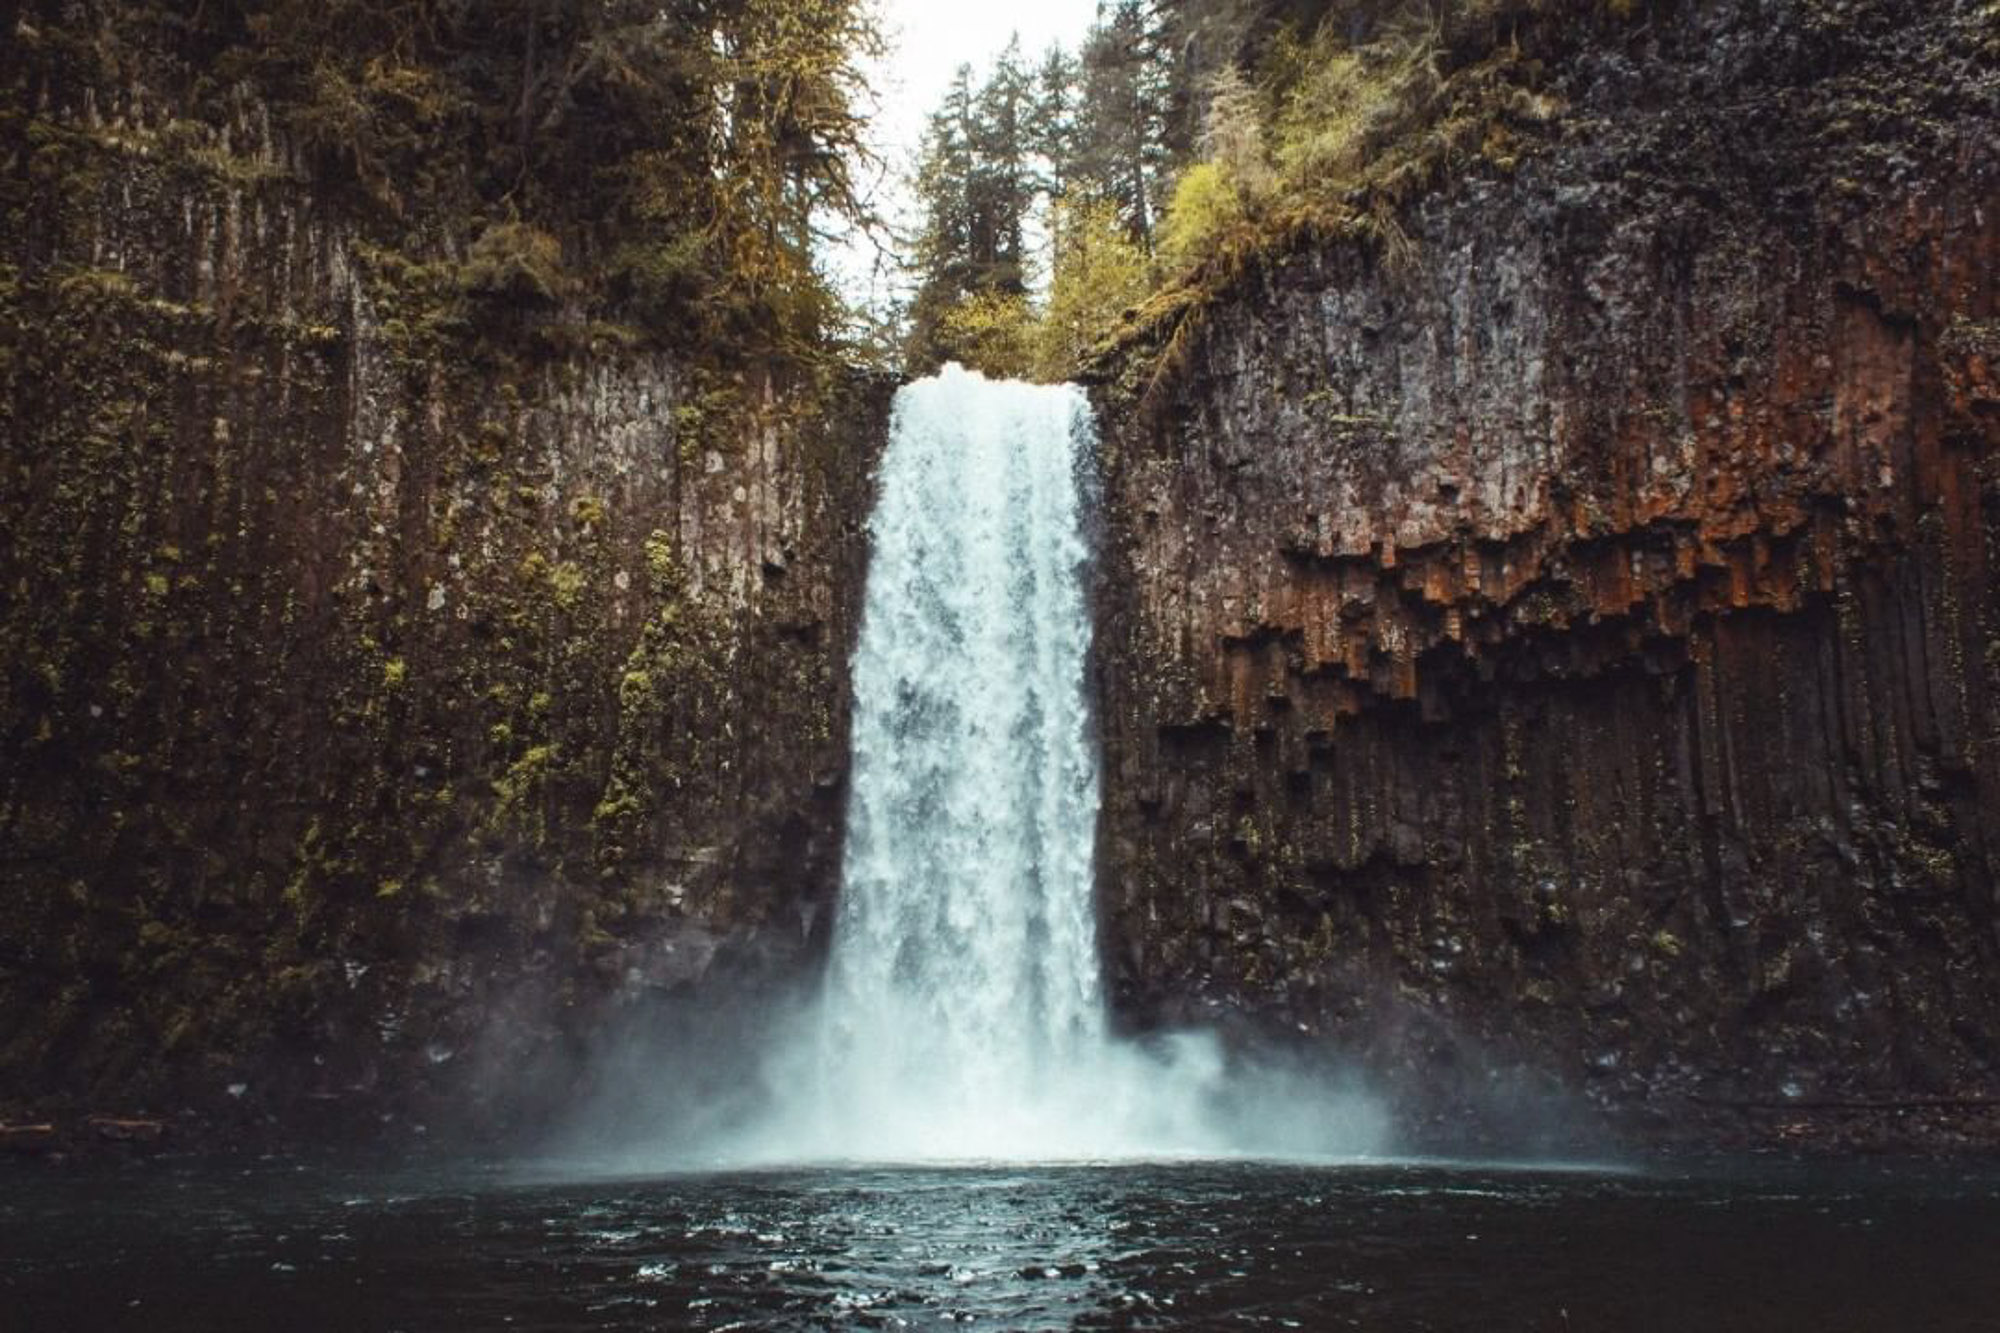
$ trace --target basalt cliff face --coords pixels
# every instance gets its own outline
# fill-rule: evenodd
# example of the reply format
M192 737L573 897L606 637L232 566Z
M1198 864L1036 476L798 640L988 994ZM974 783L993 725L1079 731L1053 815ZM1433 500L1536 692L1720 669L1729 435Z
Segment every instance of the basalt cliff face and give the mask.
M66 77L51 45L88 31L32 30L25 19L4 62L10 96L0 131L6 238L0 245L0 692L0 1103L148 1108L400 1107L477 1094L519 1099L538 1072L557 1075L618 1006L799 958L837 881L847 727L846 663L856 628L873 458L885 435L889 385L758 364L695 365L601 327L483 307L454 288L449 228L418 258L383 246L349 192L323 183L248 91L188 112L189 71L142 63L122 82Z
M2000 112L2000 38L1990 6L1722 4L1652 6L1643 21L1566 59L1551 88L1559 107L1517 161L1475 163L1399 218L1410 244L1304 243L1263 264L1214 305L1151 392L1103 386L1106 546L1099 647L1106 778L1101 854L1108 942L1121 1010L1142 1025L1238 1012L1340 1038L1414 1087L1457 1097L1510 1067L1683 1122L1746 1109L1763 1133L1841 1132L1838 1113L1981 1100L2000 1090Z
M1096 670L1104 753L1099 886L1115 1005L1132 1027L1234 1019L1355 1051L1421 1113L1504 1104L1508 1086L1560 1086L1696 1133L1920 1135L1948 1108L1959 1131L1999 1135L2000 867L2000 27L1989 5L1666 1L1597 12L1588 33L1549 36L1535 111L1364 240L1308 239L1268 256L1201 311L1158 378L1140 349L1098 388L1103 460ZM453 219L387 220L313 163L249 86L142 56L78 66L88 31L18 20L0 74L0 1120L22 1107L275 1114L530 1107L569 1087L597 1035L681 995L813 973L839 871L853 646L889 383L740 356L694 357L612 323L483 290Z

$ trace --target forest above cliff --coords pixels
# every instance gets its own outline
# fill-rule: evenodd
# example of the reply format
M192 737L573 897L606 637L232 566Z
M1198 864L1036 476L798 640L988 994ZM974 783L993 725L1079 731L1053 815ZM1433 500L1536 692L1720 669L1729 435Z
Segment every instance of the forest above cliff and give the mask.
M1402 260L1412 244L1401 210L1447 179L1476 171L1509 172L1551 134L1564 106L1556 91L1565 60L1579 50L1640 46L1652 31L1649 9L1630 0L1394 0L1192 4L1125 0L1104 7L1075 54L1056 47L1030 63L1015 44L998 54L983 75L964 66L929 122L916 186L925 214L913 259L920 285L908 315L908 353L918 369L954 358L998 374L1060 380L1089 373L1122 344L1172 344L1182 326L1261 258L1302 242L1360 241Z
M248 171L215 136L245 96L259 100L316 186L343 202L409 281L461 298L433 316L441 334L455 322L551 324L557 311L600 320L618 337L657 337L685 350L713 344L809 351L837 329L837 302L819 273L814 247L823 228L860 219L866 208L857 190L866 88L858 69L879 41L859 0L761 0L662 4L644 0L371 3L367 0L206 0L199 4L45 2L13 6L7 55L0 60L17 148L9 215L20 228L50 192L78 187L77 133L45 115L99 89L133 84L172 118L134 148L184 160L192 170Z

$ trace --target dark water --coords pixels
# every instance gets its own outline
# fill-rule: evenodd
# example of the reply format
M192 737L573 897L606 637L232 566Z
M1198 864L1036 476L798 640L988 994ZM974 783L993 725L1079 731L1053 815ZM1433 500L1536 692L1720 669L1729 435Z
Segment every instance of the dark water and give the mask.
M1023 1168L795 1170L586 1183L526 1183L498 1169L399 1171L160 1161L67 1168L0 1163L0 1327L9 1330L551 1330L891 1328L1094 1329L1145 1328L1716 1330L2000 1330L2000 1169L1916 1163L1833 1168L1766 1164L1616 1175L1430 1166L1314 1168L1229 1164Z

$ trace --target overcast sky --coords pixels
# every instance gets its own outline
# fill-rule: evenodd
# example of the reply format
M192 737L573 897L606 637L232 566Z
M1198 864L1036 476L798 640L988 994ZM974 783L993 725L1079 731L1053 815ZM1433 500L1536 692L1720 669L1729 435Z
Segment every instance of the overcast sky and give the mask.
M1060 43L1074 51L1096 13L1096 0L874 0L891 51L882 65L871 73L880 104L875 124L875 146L892 176L882 195L883 212L907 221L907 204L892 187L912 167L925 118L941 99L957 66L968 62L982 73L1015 33L1020 36L1025 57L1032 67L1052 43ZM844 285L859 295L866 291L873 247L858 247L834 261Z
M955 68L963 62L983 69L1017 32L1031 65L1057 41L1074 50L1095 14L1095 0L877 0L877 8L893 51L877 81L883 100L881 125L886 137L905 152L913 151L925 116L940 100Z

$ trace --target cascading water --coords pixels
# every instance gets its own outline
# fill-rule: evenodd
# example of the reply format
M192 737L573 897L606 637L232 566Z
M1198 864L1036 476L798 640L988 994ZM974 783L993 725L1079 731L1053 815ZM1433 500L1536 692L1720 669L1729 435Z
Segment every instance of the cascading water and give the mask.
M1140 1049L1107 1034L1091 887L1099 785L1085 684L1089 638L1083 493L1093 435L1085 398L1077 388L994 382L956 367L900 391L882 473L861 639L854 665L854 766L842 895L823 1002L775 1073L779 1112L739 1151L762 1158L1038 1159L1258 1151L1355 1152L1374 1146L1375 1117L1356 1100L1304 1082L1225 1068L1214 1040L1190 1033Z
M956 368L903 390L882 475L861 641L855 662L854 772L843 887L824 1013L825 1080L839 1138L863 1134L884 1148L924 1155L1036 1151L1051 1129L1049 1093L1095 1058L1105 1039L1090 883L1099 787L1083 687L1089 641L1079 480L1088 428L1086 403L1075 388L997 383Z

